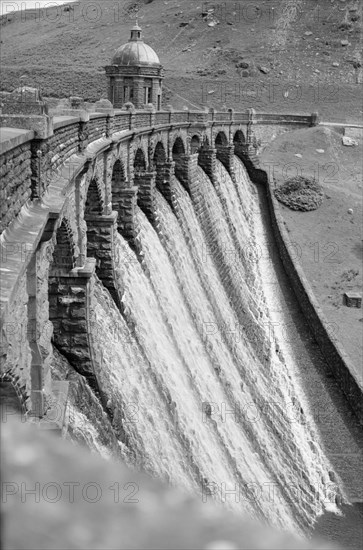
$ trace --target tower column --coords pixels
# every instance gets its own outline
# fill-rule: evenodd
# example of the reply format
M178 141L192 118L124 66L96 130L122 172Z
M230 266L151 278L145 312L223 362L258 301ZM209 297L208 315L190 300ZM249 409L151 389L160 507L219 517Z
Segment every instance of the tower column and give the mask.
M132 102L137 109L139 109L143 108L144 104L144 78L139 77L133 79L133 85L134 95L133 100Z

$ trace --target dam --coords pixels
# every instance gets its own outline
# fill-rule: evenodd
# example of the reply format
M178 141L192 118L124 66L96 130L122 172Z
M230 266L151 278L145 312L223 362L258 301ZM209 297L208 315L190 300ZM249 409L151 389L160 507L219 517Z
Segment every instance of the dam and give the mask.
M267 173L259 164L258 152L275 134L318 124L317 115L274 115L253 112L181 111L149 109L117 109L107 100L100 100L91 113L77 97L70 109L51 116L37 89L14 90L2 112L3 135L1 157L6 202L1 210L1 319L2 325L1 356L2 398L38 427L53 428L63 437L84 444L107 459L117 460L208 501L212 500L281 529L304 535L312 531L317 519L363 497L359 471L361 437L359 390L342 363L328 361L337 352L328 334L324 347L314 323L310 324L281 260Z

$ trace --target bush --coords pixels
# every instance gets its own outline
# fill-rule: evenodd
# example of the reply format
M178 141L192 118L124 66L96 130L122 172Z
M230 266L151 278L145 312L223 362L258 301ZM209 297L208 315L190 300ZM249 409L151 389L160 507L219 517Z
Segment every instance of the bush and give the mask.
M322 204L324 195L322 187L314 180L300 176L297 176L286 181L282 185L275 189L275 195L278 200L293 210L308 211L315 210Z

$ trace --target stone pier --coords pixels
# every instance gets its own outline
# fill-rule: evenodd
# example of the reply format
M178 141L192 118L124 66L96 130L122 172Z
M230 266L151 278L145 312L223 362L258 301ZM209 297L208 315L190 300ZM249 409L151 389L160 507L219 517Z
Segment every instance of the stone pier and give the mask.
M235 181L234 162L234 145L229 144L227 145L218 145L217 149L216 154L217 159L222 163L230 175L232 180Z
M156 181L156 171L134 171L134 184L138 189L137 202L140 207L146 215L149 220L152 224L155 224L157 216L156 211L155 197Z
M192 197L196 190L195 188L198 184L196 176L196 171L198 163L198 153L187 155L189 154L180 154L177 159L175 166L175 173L177 177L184 187L189 193Z
M93 369L92 352L89 327L89 312L90 280L95 270L96 258L87 258L84 268L74 268L67 272L66 269L53 269L49 277L49 318L54 327L53 338L54 343L59 350L79 373L86 377L91 387L99 394L100 392L96 376Z
M210 179L213 184L215 183L216 165L217 151L216 149L206 145L205 145L200 148L198 162L199 164Z
M120 233L127 241L133 250L137 251L138 247L138 244L136 239L138 235L138 230L136 220L136 211L138 190L137 185L129 188L120 189L119 194L119 200L118 221L117 226Z
M114 265L115 232L117 231L117 223L118 213L114 211L109 215L85 214L85 220L87 224L87 256L96 259L96 273L104 285L109 291L115 301L119 306L119 298L115 280Z
M173 178L175 174L175 161L168 161L161 164L157 164L156 168L157 172L156 177L156 187L162 194L172 208L175 194L173 183Z

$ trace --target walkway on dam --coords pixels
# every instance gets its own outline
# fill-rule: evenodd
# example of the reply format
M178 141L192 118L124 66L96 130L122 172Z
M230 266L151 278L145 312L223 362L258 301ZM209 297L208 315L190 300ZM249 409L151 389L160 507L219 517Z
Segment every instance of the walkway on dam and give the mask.
M271 285L271 291L267 291L267 302L273 316L284 324L283 337L279 338L279 344L282 351L304 391L307 407L314 418L325 453L335 471L341 479L348 499L354 506L342 505L344 515L340 517L327 512L317 523L315 534L332 541L347 550L362 548L363 534L362 508L363 496L363 474L362 461L363 435L361 425L353 412L313 337L298 302L277 252L261 262L260 269L266 285ZM276 244L271 234L272 224L265 189L258 184L260 216L257 212L256 231L258 239L264 250L276 249Z

